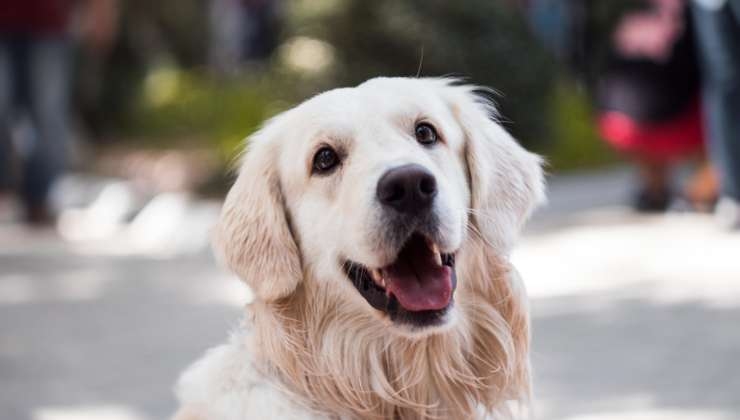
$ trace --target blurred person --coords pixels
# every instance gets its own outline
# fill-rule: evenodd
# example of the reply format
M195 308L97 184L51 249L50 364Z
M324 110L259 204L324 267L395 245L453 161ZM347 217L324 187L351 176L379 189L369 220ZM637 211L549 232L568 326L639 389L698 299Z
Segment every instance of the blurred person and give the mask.
M243 62L251 60L264 60L270 55L277 45L277 37L279 29L280 5L277 0L211 0L209 9L210 31L210 61L213 68L222 73L232 73L238 70Z
M583 0L564 1L548 0L518 0L517 4L523 6L534 31L545 44L567 63L581 81L585 81L593 88L598 116L597 124L600 134L612 147L628 156L638 167L639 185L633 200L633 207L639 211L664 211L669 207L673 194L671 184L671 170L676 162L704 154L697 60L686 0L645 0L613 6L610 13L617 13L616 25L608 32L606 64L602 70L593 72L588 63L601 54L594 50L600 43L594 25L595 5ZM696 209L705 210L712 206L717 197L717 180L712 167L704 161L684 189L683 195Z
M231 73L237 68L241 58L242 44L246 32L244 20L242 19L243 5L241 0L211 0L209 8L210 38L210 43L209 47L211 67L221 73Z
M548 49L552 51L561 59L567 58L571 41L570 37L573 26L574 13L572 2L557 0L531 0L522 2L529 21L533 30L540 40Z
M92 48L101 48L111 42L116 5L114 0L3 0L0 6L0 186L6 193L16 185L15 178L20 177L18 192L25 211L26 221L34 225L52 224L54 218L49 203L49 192L53 183L65 168L70 129L69 124L70 91L72 79L73 43L72 23L75 17L79 19L86 44ZM18 116L29 117L32 129L26 147L16 147L13 140L13 129Z
M637 164L641 182L633 203L637 211L664 211L669 207L672 197L670 177L673 163L703 153L703 138L699 97L699 76L693 38L686 3L681 0L646 0L645 7L622 14L611 37L612 48L606 69L598 79L596 91L599 116L598 123L600 134L617 150L625 154ZM683 195L698 209L708 208L716 198L716 183L711 169L704 164L690 182Z
M693 15L703 73L703 102L710 155L719 173L721 197L715 211L719 223L728 228L740 229L740 0L693 0Z

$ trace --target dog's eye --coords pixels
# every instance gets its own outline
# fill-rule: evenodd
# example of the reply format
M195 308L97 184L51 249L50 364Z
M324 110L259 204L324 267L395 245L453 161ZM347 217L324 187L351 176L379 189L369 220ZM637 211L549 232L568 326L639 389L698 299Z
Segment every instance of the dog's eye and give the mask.
M415 131L415 135L418 142L424 145L431 145L437 142L438 136L436 131L433 126L427 123L420 123L416 125Z
M316 152L313 159L313 173L325 174L330 172L337 167L340 161L338 155L332 148L328 147L323 147Z

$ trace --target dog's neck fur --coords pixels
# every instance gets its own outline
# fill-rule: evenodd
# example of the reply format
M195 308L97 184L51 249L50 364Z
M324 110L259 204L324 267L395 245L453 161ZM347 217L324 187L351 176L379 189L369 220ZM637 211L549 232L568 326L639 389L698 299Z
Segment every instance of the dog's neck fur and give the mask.
M457 268L460 285L456 295L460 315L454 327L446 331L419 338L407 338L391 332L375 317L340 299L340 295L324 286L327 282L304 281L294 294L278 302L255 302L250 306L259 365L267 366L268 375L276 377L285 390L298 397L309 407L338 417L375 419L472 418L507 414L506 400L526 401L529 395L528 332L527 310L521 286L510 281L508 262L498 258L490 247L479 240L470 239L459 255Z

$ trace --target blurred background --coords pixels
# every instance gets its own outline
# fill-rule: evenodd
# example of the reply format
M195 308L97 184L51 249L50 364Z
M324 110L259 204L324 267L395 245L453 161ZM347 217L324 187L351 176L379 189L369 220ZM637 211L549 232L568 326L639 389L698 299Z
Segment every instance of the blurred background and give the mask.
M543 155L548 162L550 204L536 213L513 256L530 290L534 328L535 408L537 418L579 420L646 419L740 419L740 258L740 1L729 1L443 0L1 0L0 7L0 409L3 418L23 420L149 420L166 418L176 408L171 388L181 370L235 327L250 294L241 283L216 265L209 250L208 235L232 178L229 170L246 137L266 119L329 87L354 85L374 76L452 76L494 88L505 126L527 148Z

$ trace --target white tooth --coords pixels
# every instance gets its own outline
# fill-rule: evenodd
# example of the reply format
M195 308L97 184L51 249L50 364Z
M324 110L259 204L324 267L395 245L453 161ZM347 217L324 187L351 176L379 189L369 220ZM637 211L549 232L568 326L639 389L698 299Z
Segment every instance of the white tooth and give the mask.
M438 252L434 252L435 262L436 260L437 265L441 266L442 265L441 254L437 251Z
M383 283L383 279L381 275L380 270L376 269L372 270L371 271L371 275L373 279L376 284L380 284Z
M425 237L426 242L428 247L434 252L438 252L438 247L436 243L429 238L427 237Z
M442 265L441 254L439 248L437 244L428 239L427 243L431 250L434 256L436 263L440 266Z
M431 249L433 253L439 254L439 248L434 242L431 246Z

